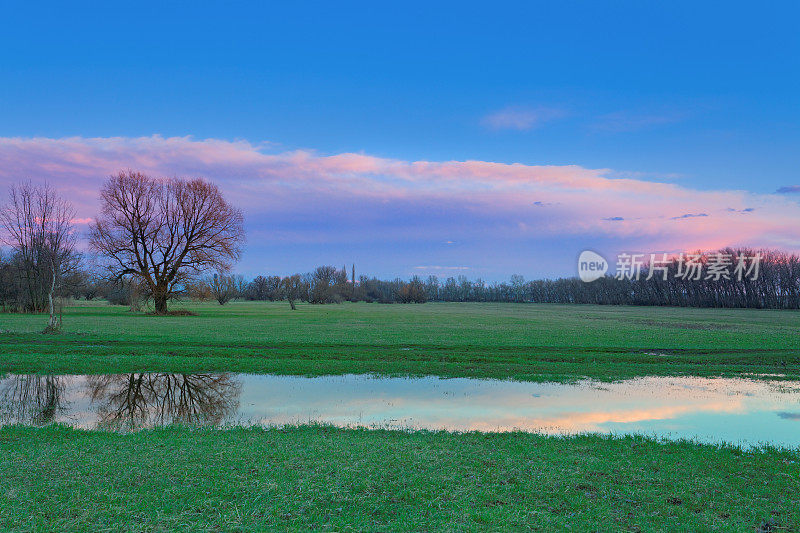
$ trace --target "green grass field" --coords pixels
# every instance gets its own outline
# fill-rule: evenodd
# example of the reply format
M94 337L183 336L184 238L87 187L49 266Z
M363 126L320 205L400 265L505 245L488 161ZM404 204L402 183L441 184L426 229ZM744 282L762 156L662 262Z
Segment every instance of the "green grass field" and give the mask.
M562 438L528 434L399 432L309 426L279 429L205 429L173 427L127 433L13 426L0 429L0 529L24 531L97 531L404 530L795 531L800 529L800 450L752 450L630 437L581 436ZM45 316L0 314L0 373L77 373L229 371L318 375L345 373L458 376L567 381L584 377L613 380L642 375L722 375L783 374L785 378L800 379L800 313L792 311L691 309L509 304L466 304L301 306L293 313L285 303L180 304L198 316L155 317L93 302L67 307L62 334L42 335Z
M125 435L58 429L9 428L0 432L0 529L23 531L227 531L276 530L375 531L501 530L648 531L754 531L766 523L790 530L800 524L800 462L796 453L773 450L752 452L684 443L658 443L648 439L584 436L567 439L526 434L463 434L345 430L314 426L284 429L191 430L175 428L143 431Z
M315 375L351 373L507 378L523 380L568 380L585 376L607 380L643 375L695 375L786 374L791 378L800 378L800 311L740 310L510 304L448 304L401 305L351 304L320 306L302 305L294 312L284 303L235 302L222 307L216 304L176 304L196 312L198 316L158 317L132 313L125 308L93 303L66 308L63 334L42 336L43 316L0 314L0 372L100 373L138 371L229 371Z

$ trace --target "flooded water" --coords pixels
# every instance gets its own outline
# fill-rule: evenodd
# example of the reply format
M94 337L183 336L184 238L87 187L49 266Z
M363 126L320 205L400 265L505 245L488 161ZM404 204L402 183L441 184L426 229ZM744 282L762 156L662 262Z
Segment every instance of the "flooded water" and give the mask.
M174 423L212 425L278 425L313 422L350 426L413 429L503 431L518 430L555 434L592 432L621 434L632 433L671 438L690 438L708 442L726 442L748 446L766 443L800 448L800 382L710 378L672 378L646 377L614 383L583 381L573 384L512 382L495 380L419 378L385 378L352 375L311 378L288 376L224 374L126 374L90 376L57 376L9 375L0 380L0 424L19 423L40 425L57 422L83 428L133 429Z

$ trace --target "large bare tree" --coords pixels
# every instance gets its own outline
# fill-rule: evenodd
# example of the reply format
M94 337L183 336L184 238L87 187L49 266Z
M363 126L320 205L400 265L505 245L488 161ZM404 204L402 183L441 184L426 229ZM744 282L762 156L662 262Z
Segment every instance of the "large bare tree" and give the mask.
M117 279L130 276L143 281L154 301L156 314L167 313L167 303L185 283L207 270L227 271L240 256L244 235L242 213L226 201L217 186L202 179L157 179L134 171L126 171L110 177L101 190L102 211L90 228L90 247L108 259L108 266Z
M60 325L60 318L56 313L54 297L64 276L76 266L79 257L75 248L76 241L73 223L74 211L70 203L63 199L47 184L39 186L26 182L11 187L9 201L0 211L0 225L4 231L3 240L14 250L26 292L26 308L31 311L40 311L47 307L50 316L48 328L55 331Z

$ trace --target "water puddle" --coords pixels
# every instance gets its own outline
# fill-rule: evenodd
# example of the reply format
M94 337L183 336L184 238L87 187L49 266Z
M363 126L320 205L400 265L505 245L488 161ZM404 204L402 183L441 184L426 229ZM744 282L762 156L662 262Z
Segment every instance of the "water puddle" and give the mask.
M800 446L800 382L712 378L674 378L646 377L614 383L583 381L573 384L515 382L491 380L424 378L382 378L359 375L315 377L233 374L126 374L122 375L74 376L9 375L0 380L0 424L18 423L40 425L57 422L83 428L134 429L175 423L221 426L238 424L266 426L313 422L339 425L410 429L503 431L518 430L555 434L591 432L623 434L633 433L673 438L690 438L708 442L725 442L749 446L767 443L795 448Z

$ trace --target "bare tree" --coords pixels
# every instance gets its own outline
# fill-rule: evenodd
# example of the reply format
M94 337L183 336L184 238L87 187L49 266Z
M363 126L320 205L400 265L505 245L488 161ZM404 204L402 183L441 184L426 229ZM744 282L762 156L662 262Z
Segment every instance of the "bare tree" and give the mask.
M249 300L265 300L274 301L282 298L281 280L280 276L256 276L244 289L243 293Z
M0 311L5 312L10 312L16 310L20 310L18 279L14 265L10 258L5 255L0 248Z
M341 285L342 273L333 266L321 266L316 268L313 272L307 275L307 280L309 284L309 301L316 304L323 303L339 303L343 299L338 289ZM346 283L346 272L343 279Z
M401 303L425 303L427 300L427 294L424 283L422 281L418 276L413 276L408 283L401 281L396 282L397 287L395 290L395 300Z
M247 292L249 286L249 282L241 275L233 275L234 281L235 293L235 298L244 298Z
M184 291L192 300L204 302L213 299L211 288L206 279L202 279L196 281L188 282L184 287Z
M79 257L75 249L75 235L72 221L75 215L72 206L57 194L49 185L35 186L28 182L11 186L8 204L0 212L0 225L4 231L4 242L11 246L18 258L27 294L27 308L31 311L40 311L47 307L49 314L48 330L57 330L60 326L60 317L56 312L54 297L65 275L76 267Z
M295 275L285 277L281 283L282 290L289 303L292 310L296 310L295 301L301 299L304 288L304 282L302 278L299 274L293 274Z
M238 292L236 276L231 275L227 275L220 273L216 273L206 282L208 285L212 296L220 305L224 305L237 296Z
M107 258L111 272L117 279L128 274L144 282L154 301L156 314L166 314L168 300L174 297L185 283L207 270L225 271L240 257L242 244L244 240L243 217L239 210L228 204L216 186L202 179L156 179L137 172L127 171L110 177L101 191L102 212L90 229L90 246Z

